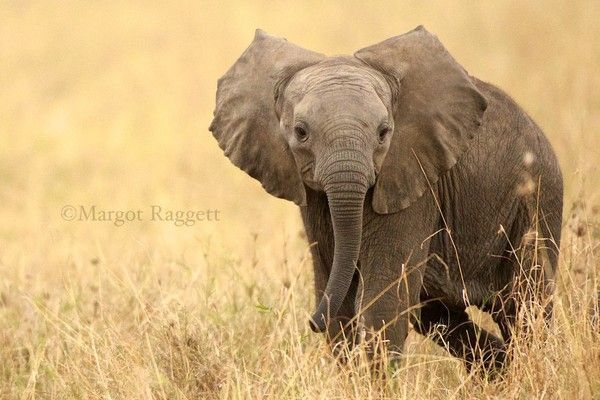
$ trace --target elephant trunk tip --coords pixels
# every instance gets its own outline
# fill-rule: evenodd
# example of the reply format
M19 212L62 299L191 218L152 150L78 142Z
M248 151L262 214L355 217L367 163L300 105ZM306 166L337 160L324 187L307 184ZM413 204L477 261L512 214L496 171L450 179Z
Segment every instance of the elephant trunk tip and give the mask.
M309 325L311 329L314 333L322 333L326 331L327 327L327 326L324 315L319 313L315 313L310 319L309 321Z

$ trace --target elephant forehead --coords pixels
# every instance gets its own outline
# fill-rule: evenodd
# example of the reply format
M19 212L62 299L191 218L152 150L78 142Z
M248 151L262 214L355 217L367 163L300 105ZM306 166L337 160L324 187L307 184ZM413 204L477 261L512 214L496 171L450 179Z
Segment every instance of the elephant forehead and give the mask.
M345 58L331 58L298 72L290 83L289 89L297 94L304 95L310 93L322 94L333 92L353 92L359 95L378 92L385 96L386 95L391 96L390 90L384 79L378 72L358 63L351 59L349 59Z
M373 119L372 123L379 123L381 118L384 118L387 114L387 109L377 94L373 90L361 92L350 90L338 90L330 92L324 93L317 91L312 91L303 96L302 100L298 102L295 108L295 115L298 117L303 117L311 119L317 118L318 119L336 117L351 116L368 121Z

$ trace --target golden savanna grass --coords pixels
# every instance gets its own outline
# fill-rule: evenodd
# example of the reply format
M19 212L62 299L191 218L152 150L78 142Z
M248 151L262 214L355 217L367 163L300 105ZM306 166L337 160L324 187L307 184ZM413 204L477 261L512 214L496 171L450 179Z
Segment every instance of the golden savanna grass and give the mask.
M0 3L0 399L100 399L297 398L515 399L600 398L600 312L598 305L600 262L600 194L597 164L600 160L600 3L592 1L472 2L180 2L64 2L4 1ZM313 305L311 264L296 207L266 195L257 183L229 164L208 132L217 80L251 41L257 26L313 50L331 54L347 53L421 25L435 33L469 72L507 90L545 130L561 161L566 188L563 240L556 294L555 323L549 328L536 324L529 346L517 340L514 360L501 378L487 379L466 372L459 360L453 359L426 338L410 333L404 361L383 385L374 385L367 373L335 366L320 336L310 333L306 322ZM147 218L117 226L109 222L66 221L60 216L64 205L93 205L106 210L144 209ZM188 227L148 220L150 205L177 210L220 209L219 220Z

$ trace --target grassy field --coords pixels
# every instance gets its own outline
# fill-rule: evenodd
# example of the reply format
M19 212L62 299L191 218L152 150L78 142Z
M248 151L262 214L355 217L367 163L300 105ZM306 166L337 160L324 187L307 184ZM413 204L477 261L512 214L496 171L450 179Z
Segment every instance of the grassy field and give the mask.
M508 399L600 399L600 173L600 23L600 3L592 1L472 2L284 2L188 2L172 4L153 2L1 1L0 5L0 399L101 399L295 398ZM350 368L337 368L320 337L309 332L306 321L313 305L311 264L296 207L265 195L260 186L230 164L208 132L217 80L251 41L256 26L311 49L330 54L347 53L421 25L435 33L470 73L505 88L546 131L561 161L566 187L564 234L556 298L555 325L536 330L529 346L516 342L516 358L500 380L480 379L423 337L410 333L405 362L383 386L373 385L368 376ZM110 210L143 210L142 218L119 225L108 221L66 221L68 205ZM153 204L168 210L220 211L213 219L186 226L150 219Z

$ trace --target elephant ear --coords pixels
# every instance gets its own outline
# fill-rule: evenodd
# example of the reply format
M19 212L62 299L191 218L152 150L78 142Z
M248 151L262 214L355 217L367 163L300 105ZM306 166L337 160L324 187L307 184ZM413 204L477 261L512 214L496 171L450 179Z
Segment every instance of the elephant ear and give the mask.
M466 72L453 58L436 37L420 26L412 31L358 51L354 56L383 73L391 83L393 94L393 104L394 132L388 152L374 189L373 207L376 212L382 214L394 213L406 208L420 197L446 171L452 168L466 148L468 140L473 137L481 122L487 103Z
M276 38L257 28L254 40L235 63L218 82L214 118L209 128L218 142L221 148L232 163L260 182L267 192L277 197L293 201L299 205L306 205L306 193L292 154L281 131L275 105L278 88L298 71L322 60L324 56L301 48L282 38Z

